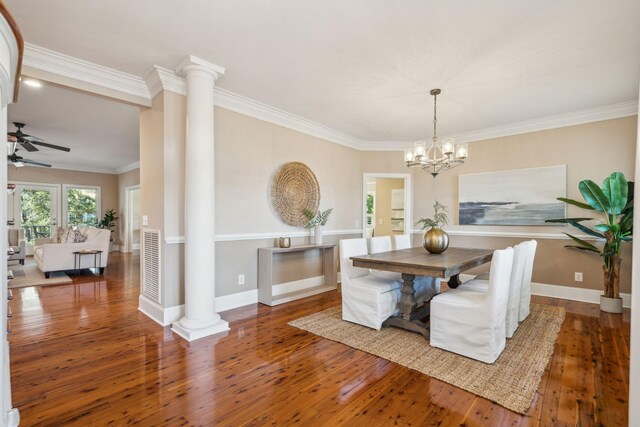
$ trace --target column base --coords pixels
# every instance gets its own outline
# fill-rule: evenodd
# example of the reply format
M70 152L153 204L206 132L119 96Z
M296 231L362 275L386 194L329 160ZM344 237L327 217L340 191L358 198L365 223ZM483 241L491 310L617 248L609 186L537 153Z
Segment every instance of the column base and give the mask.
M178 322L173 323L171 330L181 337L188 341L192 341L212 335L227 331L229 330L229 325L227 321L221 319L213 325L203 328L187 328L182 325Z

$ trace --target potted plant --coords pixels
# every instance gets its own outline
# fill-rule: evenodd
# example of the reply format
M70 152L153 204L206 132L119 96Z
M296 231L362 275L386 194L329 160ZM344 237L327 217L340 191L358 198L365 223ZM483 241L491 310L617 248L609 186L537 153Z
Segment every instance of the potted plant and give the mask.
M315 240L311 243L318 245L322 244L322 233L321 226L324 226L326 224L333 209L333 207L324 211L319 210L315 213L307 209L303 209L303 213L309 220L303 228L310 229L314 229Z
M601 248L582 239L568 233L564 233L574 241L577 245L566 245L565 247L597 253L603 258L604 293L601 297L600 307L602 311L613 313L622 313L622 300L619 296L620 266L621 262L620 251L623 242L630 242L633 230L633 198L634 182L628 182L623 174L619 172L615 172L605 179L601 187L591 180L584 180L579 183L578 188L586 203L566 198L557 198L563 202L584 209L599 212L598 218L580 217L576 218L553 219L545 221L552 223L564 223L572 225L585 234L605 240ZM598 224L593 225L593 230L580 222L592 220L601 220Z
M113 233L116 222L119 218L116 213L115 209L110 209L104 212L103 219L96 223L96 228L105 229L109 229L112 234L110 238L111 245L112 245L113 241Z
M437 200L433 206L434 210L434 214L433 218L423 218L416 222L415 226L420 226L423 231L423 246L429 253L436 254L442 253L448 248L449 242L449 236L441 227L449 223L449 219L446 213L447 211L447 207L441 204Z

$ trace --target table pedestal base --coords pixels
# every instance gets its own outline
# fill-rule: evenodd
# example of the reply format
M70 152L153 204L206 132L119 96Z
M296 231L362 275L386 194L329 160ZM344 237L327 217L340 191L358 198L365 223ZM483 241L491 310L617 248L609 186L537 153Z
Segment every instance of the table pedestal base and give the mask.
M415 275L411 274L402 273L403 284L401 292L402 292L401 298L398 304L400 311L399 315L391 317L384 322L382 327L393 326L422 334L425 338L429 338L429 331L427 323L421 320L429 315L430 306L427 301L419 308L417 308L417 302L415 298L415 290L414 285Z
M421 320L430 315L430 307L427 302L423 306L411 314L411 318L408 320L401 316L402 314L388 318L382 325L384 327L392 326L419 333L428 339L429 337L429 333L428 322Z

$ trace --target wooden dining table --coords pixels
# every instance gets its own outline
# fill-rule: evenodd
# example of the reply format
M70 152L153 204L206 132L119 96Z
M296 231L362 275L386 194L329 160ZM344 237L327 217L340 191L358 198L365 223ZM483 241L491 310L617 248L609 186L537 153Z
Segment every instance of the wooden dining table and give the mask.
M391 317L384 322L382 326L393 326L419 333L428 338L429 332L426 322L422 321L429 315L429 305L428 301L418 308L415 296L414 282L415 276L430 276L436 278L444 278L449 277L448 286L455 289L460 283L459 273L492 261L493 250L485 249L463 248L451 247L441 254L431 254L421 247L413 248L360 256L351 257L354 266L364 268L401 273L403 283L401 291L401 298L398 304L400 315Z

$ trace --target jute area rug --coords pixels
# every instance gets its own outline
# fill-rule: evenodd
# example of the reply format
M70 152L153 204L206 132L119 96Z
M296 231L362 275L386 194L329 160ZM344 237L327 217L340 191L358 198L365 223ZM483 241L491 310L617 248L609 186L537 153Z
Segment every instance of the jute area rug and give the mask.
M49 279L46 279L44 273L34 264L27 263L23 266L19 265L12 265L7 268L14 273L14 278L8 282L8 288L10 289L34 286L41 286L56 285L72 283L72 280L63 272L52 272Z
M530 315L520 326L512 338L507 340L506 348L494 364L487 364L430 346L428 340L418 334L391 327L378 331L342 320L339 306L292 321L289 325L344 344L394 362L488 399L515 412L522 414L526 413L530 406L544 371L554 351L554 344L565 316L565 308L532 304Z

